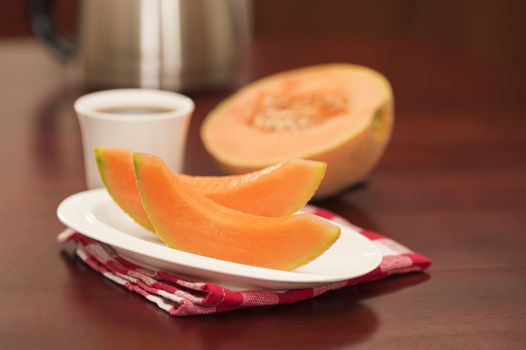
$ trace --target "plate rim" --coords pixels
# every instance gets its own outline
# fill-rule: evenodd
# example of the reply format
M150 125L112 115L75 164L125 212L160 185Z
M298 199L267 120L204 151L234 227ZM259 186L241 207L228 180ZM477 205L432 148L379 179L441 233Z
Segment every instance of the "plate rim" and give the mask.
M221 275L225 275L272 283L303 284L319 285L339 282L365 275L378 267L382 259L382 255L379 249L367 238L352 228L330 220L322 218L338 225L344 234L350 234L368 245L372 251L370 255L377 258L369 267L352 274L338 275L328 275L291 271L285 271L254 266L232 262L181 251L136 237L126 233L97 219L92 210L88 211L83 209L92 209L97 204L112 200L104 187L80 192L70 195L61 202L57 208L57 217L65 225L91 238L111 246L115 249L121 249L153 259L160 260L166 263ZM111 235L107 236L101 231L110 230ZM74 209L78 201L80 206ZM118 236L122 236L120 243ZM253 273L257 273L255 278Z

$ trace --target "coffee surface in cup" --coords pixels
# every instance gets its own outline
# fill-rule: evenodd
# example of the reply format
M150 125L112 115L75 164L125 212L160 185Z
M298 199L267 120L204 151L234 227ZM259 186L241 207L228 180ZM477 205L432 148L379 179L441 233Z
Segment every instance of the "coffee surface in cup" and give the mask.
M175 109L162 106L111 106L107 107L95 109L99 112L112 114L129 115L140 115L153 114L166 113L174 111Z

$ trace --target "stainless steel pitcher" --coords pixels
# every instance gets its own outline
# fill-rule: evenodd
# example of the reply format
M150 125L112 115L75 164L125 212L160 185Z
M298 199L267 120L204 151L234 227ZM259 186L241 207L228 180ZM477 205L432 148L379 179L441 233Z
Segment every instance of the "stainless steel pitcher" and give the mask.
M73 46L54 32L50 16L53 0L31 0L29 4L34 32L64 58L77 56L85 83L91 87L140 87L184 91L218 87L235 83L242 69L243 55L250 38L251 16L251 0L87 0L79 2L78 35L77 43Z

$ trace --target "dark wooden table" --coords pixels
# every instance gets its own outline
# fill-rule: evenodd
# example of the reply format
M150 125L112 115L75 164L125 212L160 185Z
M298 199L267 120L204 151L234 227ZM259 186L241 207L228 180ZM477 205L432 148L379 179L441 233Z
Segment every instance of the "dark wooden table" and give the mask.
M62 66L32 41L4 41L0 43L0 223L0 349L176 348L181 349L338 349L355 347L374 349L424 348L449 349L526 349L526 111L524 78L503 64L490 63L460 48L412 42L291 42L256 43L252 50L249 80L284 69L321 62L348 61L369 65L385 73L393 83L397 103L394 136L385 156L366 185L320 203L361 226L385 233L433 259L433 267L426 273L407 275L336 291L312 300L286 306L246 310L201 317L173 318L141 298L102 278L57 244L55 238L63 228L54 215L60 200L85 188L78 124L71 105L82 92L72 81L70 68ZM207 112L229 92L191 94L197 105L190 133L185 171L192 174L215 174L219 172L199 142L198 127Z

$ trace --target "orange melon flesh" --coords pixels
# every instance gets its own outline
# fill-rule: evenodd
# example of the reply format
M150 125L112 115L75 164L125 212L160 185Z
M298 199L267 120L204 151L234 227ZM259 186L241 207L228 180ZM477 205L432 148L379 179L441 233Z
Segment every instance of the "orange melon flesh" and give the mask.
M220 204L241 211L257 215L273 217L288 215L293 213L302 208L310 199L318 187L325 172L325 163L297 159L274 165L259 171L247 174L235 176L209 177L196 177L184 175L179 175L180 180L187 186L192 188ZM124 149L112 148L96 148L95 154L100 174L103 181L110 194L120 207L142 226L153 232L153 228L143 207L136 182L133 165L132 152Z
M148 230L155 231L150 221L141 201L138 187L136 181L133 163L133 153L123 149L113 149L95 148L95 157L101 179L113 200L137 223Z
M134 156L135 172L144 207L159 237L170 247L192 253L233 262L275 269L290 270L307 263L323 253L339 237L340 231L336 225L310 214L301 214L275 218L257 216L237 211L218 204L189 187L176 175L172 174L166 165L158 157L137 152Z
M233 209L252 214L270 217L277 217L291 214L304 207L307 202L311 199L318 187L325 173L326 163L299 159L294 159L270 166L261 170L242 175L209 177L179 175L181 181L216 202Z
M348 64L329 64L298 69L270 76L250 84L224 101L208 115L201 129L201 137L208 152L216 158L226 171L235 174L250 171L292 158L312 159L327 162L327 173L316 195L318 198L330 195L364 178L378 161L388 141L392 125L392 93L388 81L380 74L365 67Z

